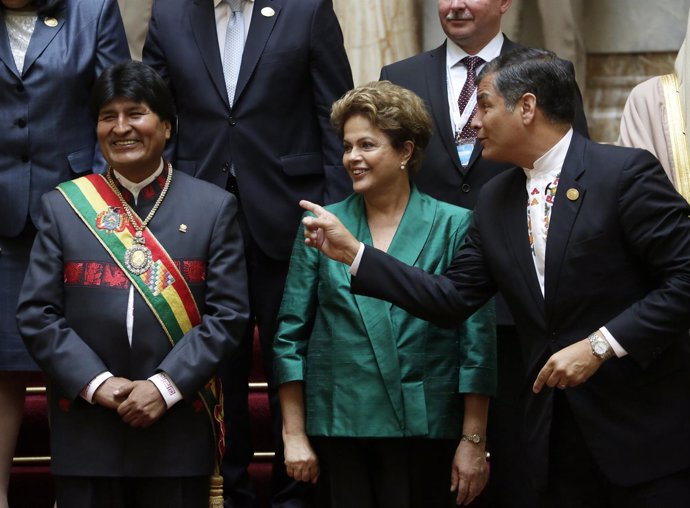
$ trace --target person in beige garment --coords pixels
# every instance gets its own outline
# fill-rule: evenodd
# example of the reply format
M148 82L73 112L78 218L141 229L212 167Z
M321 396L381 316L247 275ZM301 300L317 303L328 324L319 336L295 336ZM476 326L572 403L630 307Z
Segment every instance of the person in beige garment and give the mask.
M656 76L637 85L631 92L626 102L621 119L620 132L617 145L643 148L649 151L658 158L672 183L686 199L690 198L690 145L685 134L686 117L690 109L690 91L688 84L690 69L688 62L690 53L687 47L690 31L690 18L689 16L685 39L676 58L674 73L662 76Z
M152 6L154 0L118 0L122 18L132 59L142 61L142 52L148 30L148 26L151 14Z

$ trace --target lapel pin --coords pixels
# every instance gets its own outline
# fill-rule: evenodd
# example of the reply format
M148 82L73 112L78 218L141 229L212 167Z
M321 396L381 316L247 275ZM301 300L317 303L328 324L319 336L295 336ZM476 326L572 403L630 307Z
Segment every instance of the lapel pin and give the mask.
M568 199L572 201L576 201L579 197L579 192L576 188L571 188L567 190L566 195Z
M187 232L187 225L185 224L180 224L179 229L180 232L185 233Z
M55 27L58 25L58 21L56 18L52 17L47 17L45 18L44 19L44 24L49 27Z
M265 17L271 17L275 15L275 11L273 8L269 7L265 7L261 9L261 14Z

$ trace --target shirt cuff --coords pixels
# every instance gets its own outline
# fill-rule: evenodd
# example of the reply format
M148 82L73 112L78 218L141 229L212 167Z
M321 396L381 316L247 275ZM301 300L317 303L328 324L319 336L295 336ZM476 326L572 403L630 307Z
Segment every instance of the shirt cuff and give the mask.
M148 378L148 380L154 383L166 403L168 409L178 402L183 399L182 395L176 386L166 373L160 372Z
M93 398L96 391L106 380L114 376L111 372L105 371L94 378L84 387L80 393L80 396L90 404L94 404Z
M620 358L629 354L611 334L605 327L601 327L599 330L607 341L613 350L616 356Z
M357 253L350 267L349 272L352 276L356 276L363 254L365 246L361 241L360 245Z

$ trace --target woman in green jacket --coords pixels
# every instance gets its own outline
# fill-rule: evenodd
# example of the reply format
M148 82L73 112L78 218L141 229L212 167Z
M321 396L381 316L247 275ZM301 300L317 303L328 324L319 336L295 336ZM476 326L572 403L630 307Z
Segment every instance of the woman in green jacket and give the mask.
M439 507L470 503L483 488L487 479L485 436L489 397L495 392L495 318L492 304L478 312L459 329L442 329L414 317L387 302L350 294L350 275L346 267L305 246L301 229L294 245L274 346L274 362L283 414L283 434L288 475L298 480L315 482L322 475L317 491L325 492L332 507ZM334 104L330 120L344 141L343 163L352 180L354 193L348 199L328 207L356 237L410 264L439 274L447 267L464 238L471 217L470 211L435 200L417 190L410 182L409 173L418 169L431 132L431 120L420 97L385 80L353 89Z

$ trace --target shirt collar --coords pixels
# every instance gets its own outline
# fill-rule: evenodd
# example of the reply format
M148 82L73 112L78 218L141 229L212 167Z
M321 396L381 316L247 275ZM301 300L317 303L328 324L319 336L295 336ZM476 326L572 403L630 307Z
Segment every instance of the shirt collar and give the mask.
M214 0L214 8L217 8L221 3L225 3L226 0ZM241 2L242 4L247 3L254 3L254 0L241 0Z
M164 162L162 158L159 167L147 178L140 182L132 182L113 169L113 173L120 184L131 193L136 204L138 196L142 189L149 185L162 173L164 166Z
M534 162L534 167L531 169L527 168L523 168L527 178L534 178L543 175L549 175L553 172L559 173L564 163L566 155L572 139L574 129L570 128L566 134L552 147Z
M485 62L489 62L499 56L504 40L504 35L500 32L475 55L471 55L481 57ZM463 49L453 41L447 38L446 51L446 57L449 68L459 64L461 59L470 55Z

